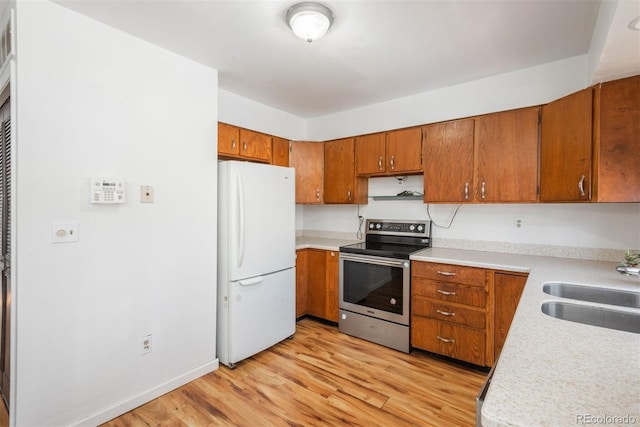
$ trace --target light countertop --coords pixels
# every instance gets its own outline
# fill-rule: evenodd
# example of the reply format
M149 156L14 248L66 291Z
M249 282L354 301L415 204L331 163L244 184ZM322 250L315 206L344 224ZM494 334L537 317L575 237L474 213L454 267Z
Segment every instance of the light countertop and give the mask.
M523 292L482 409L482 423L484 427L505 426L571 426L594 423L616 425L640 424L640 334L614 330L557 319L541 313L541 303L552 300L594 305L598 304L569 300L545 294L542 290L543 283L550 281L596 285L640 291L640 278L621 275L614 270L615 263L607 262L438 248L430 248L411 256L412 260L439 262L477 267L530 273ZM608 306L617 310L640 312L640 309Z
M337 239L333 238L317 237L304 236L300 236L296 238L296 250L309 248L313 249L317 249L333 251L339 251L339 247L342 246L358 242L358 240Z

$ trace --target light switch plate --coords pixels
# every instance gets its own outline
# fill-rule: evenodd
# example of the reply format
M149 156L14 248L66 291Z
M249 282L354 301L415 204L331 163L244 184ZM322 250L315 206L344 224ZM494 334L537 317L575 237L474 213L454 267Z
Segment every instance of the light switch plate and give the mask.
M77 221L57 221L52 223L51 231L52 243L64 243L79 242L79 225Z
M153 187L150 185L141 185L140 190L140 199L141 203L153 203L154 199L154 194Z

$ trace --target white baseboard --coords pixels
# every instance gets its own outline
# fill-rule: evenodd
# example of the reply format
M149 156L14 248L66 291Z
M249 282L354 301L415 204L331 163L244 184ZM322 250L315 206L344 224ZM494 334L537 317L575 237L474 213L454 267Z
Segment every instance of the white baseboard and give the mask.
M74 423L69 426L90 427L102 424L171 391L184 385L200 377L216 370L219 368L219 360L216 359L208 363L183 374L144 392L132 397L113 406Z

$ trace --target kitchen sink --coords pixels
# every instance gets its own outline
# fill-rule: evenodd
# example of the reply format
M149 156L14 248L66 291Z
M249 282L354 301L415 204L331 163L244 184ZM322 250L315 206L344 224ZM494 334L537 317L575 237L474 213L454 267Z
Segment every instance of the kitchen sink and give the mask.
M556 282L552 282L543 284L543 292L558 297L584 301L634 308L640 308L640 292L635 292L601 287L571 284Z
M600 307L568 303L557 301L548 301L543 303L541 309L543 313L555 318L569 321L579 323L640 334L640 312L626 312Z

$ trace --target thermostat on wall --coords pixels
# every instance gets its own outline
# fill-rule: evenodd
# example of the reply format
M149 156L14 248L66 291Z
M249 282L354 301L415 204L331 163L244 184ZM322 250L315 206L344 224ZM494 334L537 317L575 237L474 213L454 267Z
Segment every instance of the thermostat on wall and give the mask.
M92 178L90 184L90 202L96 204L116 204L125 202L125 182L121 180L102 178Z

